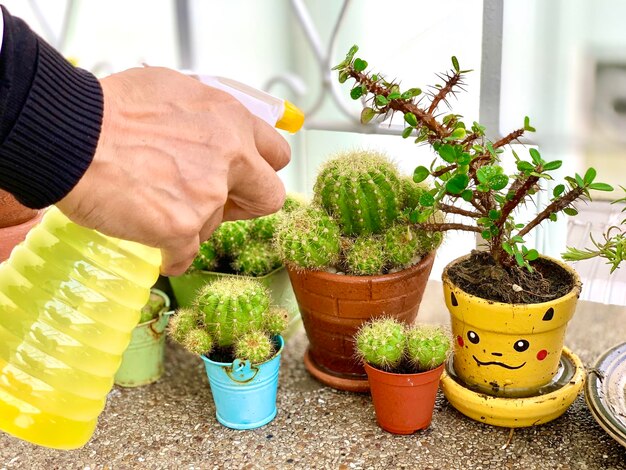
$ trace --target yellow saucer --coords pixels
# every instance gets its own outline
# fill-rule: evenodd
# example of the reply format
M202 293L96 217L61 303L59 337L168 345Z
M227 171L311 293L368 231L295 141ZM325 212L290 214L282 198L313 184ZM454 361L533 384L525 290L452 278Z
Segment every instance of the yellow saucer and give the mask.
M562 353L561 361L572 368L572 374L565 383L549 393L523 398L510 398L496 397L473 391L467 388L448 373L448 369L453 364L449 360L441 379L441 388L448 401L459 411L474 420L496 426L513 428L526 427L547 423L562 415L573 402L584 385L585 379L585 369L579 357L572 353L568 348L564 347Z

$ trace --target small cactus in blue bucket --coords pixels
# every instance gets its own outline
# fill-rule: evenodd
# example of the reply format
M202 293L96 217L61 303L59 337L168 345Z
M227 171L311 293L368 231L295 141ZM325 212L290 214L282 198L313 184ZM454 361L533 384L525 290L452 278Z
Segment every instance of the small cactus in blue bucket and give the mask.
M238 359L247 360L254 364L260 363L271 357L274 351L274 347L272 339L266 332L258 330L253 330L243 335L236 340L234 347L235 355Z

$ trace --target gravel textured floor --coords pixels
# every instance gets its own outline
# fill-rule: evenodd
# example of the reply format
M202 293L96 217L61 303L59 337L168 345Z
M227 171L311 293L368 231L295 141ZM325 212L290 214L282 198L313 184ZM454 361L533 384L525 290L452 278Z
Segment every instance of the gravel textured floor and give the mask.
M593 419L581 395L562 418L539 427L516 430L508 447L509 430L473 422L453 409L442 395L438 397L432 425L428 430L411 436L393 436L377 427L369 396L339 392L323 386L309 376L301 362L306 343L304 332L300 331L288 342L283 360L278 395L278 417L266 427L250 431L236 431L221 427L214 418L214 407L201 360L174 346L168 346L167 373L157 384L137 389L113 389L96 434L84 448L69 452L55 451L36 447L0 434L0 469L179 469L232 469L236 468L257 469L396 469L626 469L626 449L611 439ZM589 366L605 349L626 339L626 309L582 302L568 329L567 343ZM429 287L418 318L430 322L449 322L441 300L441 285L433 282Z

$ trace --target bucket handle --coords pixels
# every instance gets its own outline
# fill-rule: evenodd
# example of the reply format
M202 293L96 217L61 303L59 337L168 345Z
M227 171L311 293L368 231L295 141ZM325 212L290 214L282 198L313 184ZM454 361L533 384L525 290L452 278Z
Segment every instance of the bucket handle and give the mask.
M239 359L235 359L231 365L227 367L224 367L224 369L229 378L234 381L240 383L247 383L251 381L255 378L259 371L259 367L252 365L249 360L243 361Z

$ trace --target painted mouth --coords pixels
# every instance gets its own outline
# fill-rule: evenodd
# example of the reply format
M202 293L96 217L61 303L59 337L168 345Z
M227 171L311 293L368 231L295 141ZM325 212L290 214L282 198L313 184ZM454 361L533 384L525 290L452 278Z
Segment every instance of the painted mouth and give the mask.
M472 356L473 358L477 363L477 364L482 366L495 365L508 369L513 370L519 369L527 363L525 362L518 366L512 366L499 362L483 362L477 359L476 356Z

